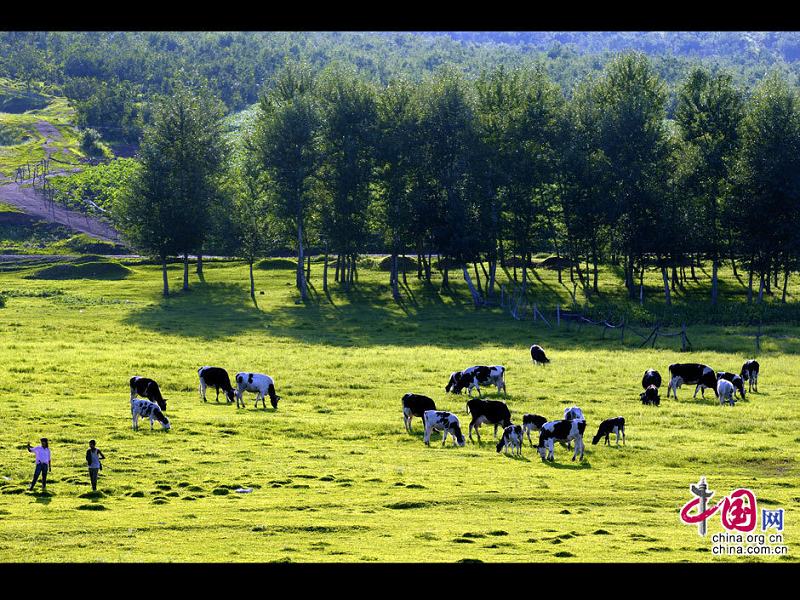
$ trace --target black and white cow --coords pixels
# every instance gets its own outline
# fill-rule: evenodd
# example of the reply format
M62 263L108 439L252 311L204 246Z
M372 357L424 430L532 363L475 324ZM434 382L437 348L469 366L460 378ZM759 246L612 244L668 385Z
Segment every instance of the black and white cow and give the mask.
M506 404L500 401L476 399L472 399L467 402L467 411L472 417L469 427L469 437L471 442L473 442L472 435L473 427L477 435L479 444L481 443L479 428L483 423L494 424L494 437L497 438L497 431L498 425L505 429L511 424L511 414Z
M725 379L720 378L717 383L717 387L716 391L721 405L723 405L727 402L730 406L734 406L735 402L735 389L733 383Z
M744 384L743 380L741 376L734 373L726 372L717 372L717 379L724 379L732 383L736 392L734 393L738 392L741 398L745 400L745 393Z
M132 401L138 396L149 400L158 404L162 411L166 411L166 399L163 398L158 385L154 380L147 378L138 376L134 376L129 380L131 396Z
M220 389L224 390L228 403L236 401L236 393L231 384L229 376L226 370L220 367L204 366L199 369L198 373L200 381L200 393L204 402L206 402L206 387L214 387L216 390L216 400L218 403Z
M689 363L685 364L672 364L669 366L670 378L668 389L668 399L671 390L677 400L677 389L683 384L696 384L696 388L693 397L696 398L696 394L698 390L702 390L702 395L704 399L704 390L710 387L717 395L716 386L716 373L712 368L706 365L695 363Z
M564 420L585 420L582 410L576 406L565 408L564 413Z
M643 404L648 405L653 405L660 406L660 398L658 389L655 385L651 385L646 388L645 392L640 394L640 398Z
M135 399L131 401L131 408L133 427L134 431L138 430L138 420L140 416L145 419L149 419L152 431L154 421L160 421L164 430L169 430L171 427L169 420L163 413L157 403L144 399Z
M466 444L460 425L458 417L454 414L449 412L432 410L424 411L423 420L425 426L424 443L429 446L431 433L435 430L443 432L442 446L444 447L448 434L452 435L455 445L462 447Z
M504 394L507 394L504 376L505 372L505 367L497 365L495 366L474 366L462 371L451 373L449 381L445 388L445 393L450 392L460 394L463 389L466 388L470 397L473 388L478 390L479 398L481 394L480 386L496 385L498 392L502 389Z
M758 389L759 363L755 360L748 360L743 365L740 373L743 380L748 382L748 391L752 392L754 390L758 393Z
M622 435L623 445L625 445L625 419L621 416L617 416L619 417L607 419L601 422L597 433L592 440L592 444L596 445L601 438L605 437L605 445L610 445L609 437L612 433L616 435L616 445L619 446L620 432Z
M524 439L522 426L518 425L510 425L504 429L503 434L496 448L498 453L505 448L506 455L508 453L509 447L516 454L520 456L522 455L522 447Z
M414 416L422 418L425 412L429 410L436 410L435 402L430 398L426 396L412 393L406 393L402 398L403 415L404 425L407 431L411 434L411 422Z
M644 374L642 381L642 386L645 390L652 385L659 389L662 382L661 376L659 372L653 369L648 369Z
M534 344L530 348L530 353L534 364L541 364L543 365L550 362L550 361L546 356L544 351L542 347Z
M280 396L276 395L274 384L274 380L268 375L257 373L241 372L236 374L235 379L237 381L236 400L236 406L239 407L240 403L242 408L246 407L242 396L245 391L256 393L255 407L257 408L258 401L261 400L264 409L266 409L265 402L265 396L269 395L273 409L277 410L278 401L280 400Z
M531 448L533 446L530 434L531 430L538 432L540 431L542 426L547 422L547 418L541 415L529 414L523 414L523 431L528 437Z
M537 449L542 460L554 461L554 442L559 442L563 444L571 443L574 439L576 443L572 460L574 461L580 450L580 459L583 460L584 456L584 447L583 436L587 422L583 420L566 419L553 421L544 424L541 430Z

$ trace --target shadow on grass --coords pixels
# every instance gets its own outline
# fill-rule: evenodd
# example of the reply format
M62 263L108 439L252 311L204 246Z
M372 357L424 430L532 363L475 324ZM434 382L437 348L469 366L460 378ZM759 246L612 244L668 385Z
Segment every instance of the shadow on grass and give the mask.
M563 463L556 461L551 462L546 460L542 461L548 467L560 470L582 470L591 468L590 462L586 459L580 462L576 459L575 463Z

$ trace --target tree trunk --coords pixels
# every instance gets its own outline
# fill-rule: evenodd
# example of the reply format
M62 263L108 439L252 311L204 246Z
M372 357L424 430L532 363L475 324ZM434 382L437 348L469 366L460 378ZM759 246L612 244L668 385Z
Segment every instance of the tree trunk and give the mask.
M787 292L787 288L790 271L787 266L784 273L784 279L782 293L782 303L786 304Z
M712 262L712 281L711 298L711 302L712 306L716 306L718 302L718 259L715 255Z
M562 278L562 270L561 266L560 253L558 249L556 249L557 266L558 282L559 283L563 283Z
M730 257L733 272L734 276L738 279L738 272L737 270L735 258L731 255L731 259Z
M252 257L249 261L249 266L250 288L250 294L253 301L255 302L256 298L255 297L255 287L254 283L253 262Z
M749 271L748 289L747 300L748 304L752 303L753 289L753 271L752 258L751 263Z
M202 279L203 275L203 258L202 254L198 254L197 258L196 271L197 275Z
M593 239L592 248L593 274L593 291L595 294L599 294L598 281L598 259L596 239Z
M188 257L188 253L184 253L184 259L183 282L183 291L188 291L189 289L188 273L189 273Z
M400 297L398 285L398 256L396 252L394 252L391 257L391 261L390 282L393 297L395 301L399 301Z
M490 262L488 296L493 297L494 295L494 289L496 280L496 276L497 260L495 259Z
M672 287L672 291L675 292L676 291L679 284L677 269L673 264L672 269L672 282L671 280Z
M302 223L298 222L298 256L297 260L296 283L301 296L301 300L307 300L307 292L304 268L304 260L303 237Z
M644 261L642 258L640 267L639 296L640 306L644 305L643 304L644 291L643 282L644 272L645 270Z
M328 283L327 279L328 275L328 244L326 241L324 252L323 280L323 292L327 294L328 290Z
M662 264L661 269L665 295L665 302L667 306L671 306L671 299L670 292L669 279L666 266Z
M406 273L407 259L405 252L402 255L402 272L404 285L408 286L407 285Z
M420 281L423 277L423 259L422 254L418 253L417 256L417 276Z
M477 308L482 302L481 296L474 286L469 274L467 264L465 260L462 265L462 269L463 275L473 299L474 304Z
M476 260L473 264L474 266L475 276L476 276L475 280L479 294L483 295L483 290L482 288L480 276L478 270L477 263Z
M167 270L167 258L162 256L162 264L163 286L163 296L169 296L169 290Z
M310 282L311 274L311 258L308 254L307 259L306 280Z
M761 270L760 277L760 283L759 288L758 299L757 301L760 305L763 301L763 295L765 287L765 273Z

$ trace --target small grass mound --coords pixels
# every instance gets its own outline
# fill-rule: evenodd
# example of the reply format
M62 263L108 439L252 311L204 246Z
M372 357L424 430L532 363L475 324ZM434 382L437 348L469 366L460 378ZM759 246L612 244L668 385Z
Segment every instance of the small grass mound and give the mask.
M293 269L297 268L297 261L285 258L266 258L256 263L256 269L265 270L272 270Z
M108 510L105 506L101 504L85 504L77 507L76 509L79 510L99 511Z
M78 264L63 263L44 268L27 277L29 279L52 280L88 279L107 280L119 280L127 278L133 271L117 262L95 261Z
M417 269L417 262L414 258L398 256L397 263L398 271L402 272L405 267L405 271L412 271ZM392 261L392 256L386 256L378 262L378 269L382 271L391 271Z
M124 246L110 242L99 240L91 237L85 234L78 234L56 243L51 247L55 250L62 250L79 254L112 255L124 254L128 251Z

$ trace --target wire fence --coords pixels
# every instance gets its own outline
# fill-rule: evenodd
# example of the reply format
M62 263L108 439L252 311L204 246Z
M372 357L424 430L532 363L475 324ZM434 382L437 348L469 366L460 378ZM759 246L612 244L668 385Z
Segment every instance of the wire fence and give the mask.
M609 334L618 334L620 343L625 343L625 337L641 340L638 344L639 349L648 345L653 349L659 339L680 338L681 352L688 352L694 349L688 334L688 325L684 321L678 329L671 329L658 322L649 329L641 330L626 321L624 317L617 323L608 318L597 320L589 317L584 309L574 302L570 308L566 309L559 304L549 308L531 300L521 286L501 284L499 306L517 321L525 321L540 322L549 328L576 325L578 332L585 326L602 328L602 339ZM751 334L754 339L754 351L757 356L761 350L761 339L765 337L776 339L788 339L792 336L768 334L764 330L760 322L756 331ZM614 339L614 336L609 335L609 339Z

